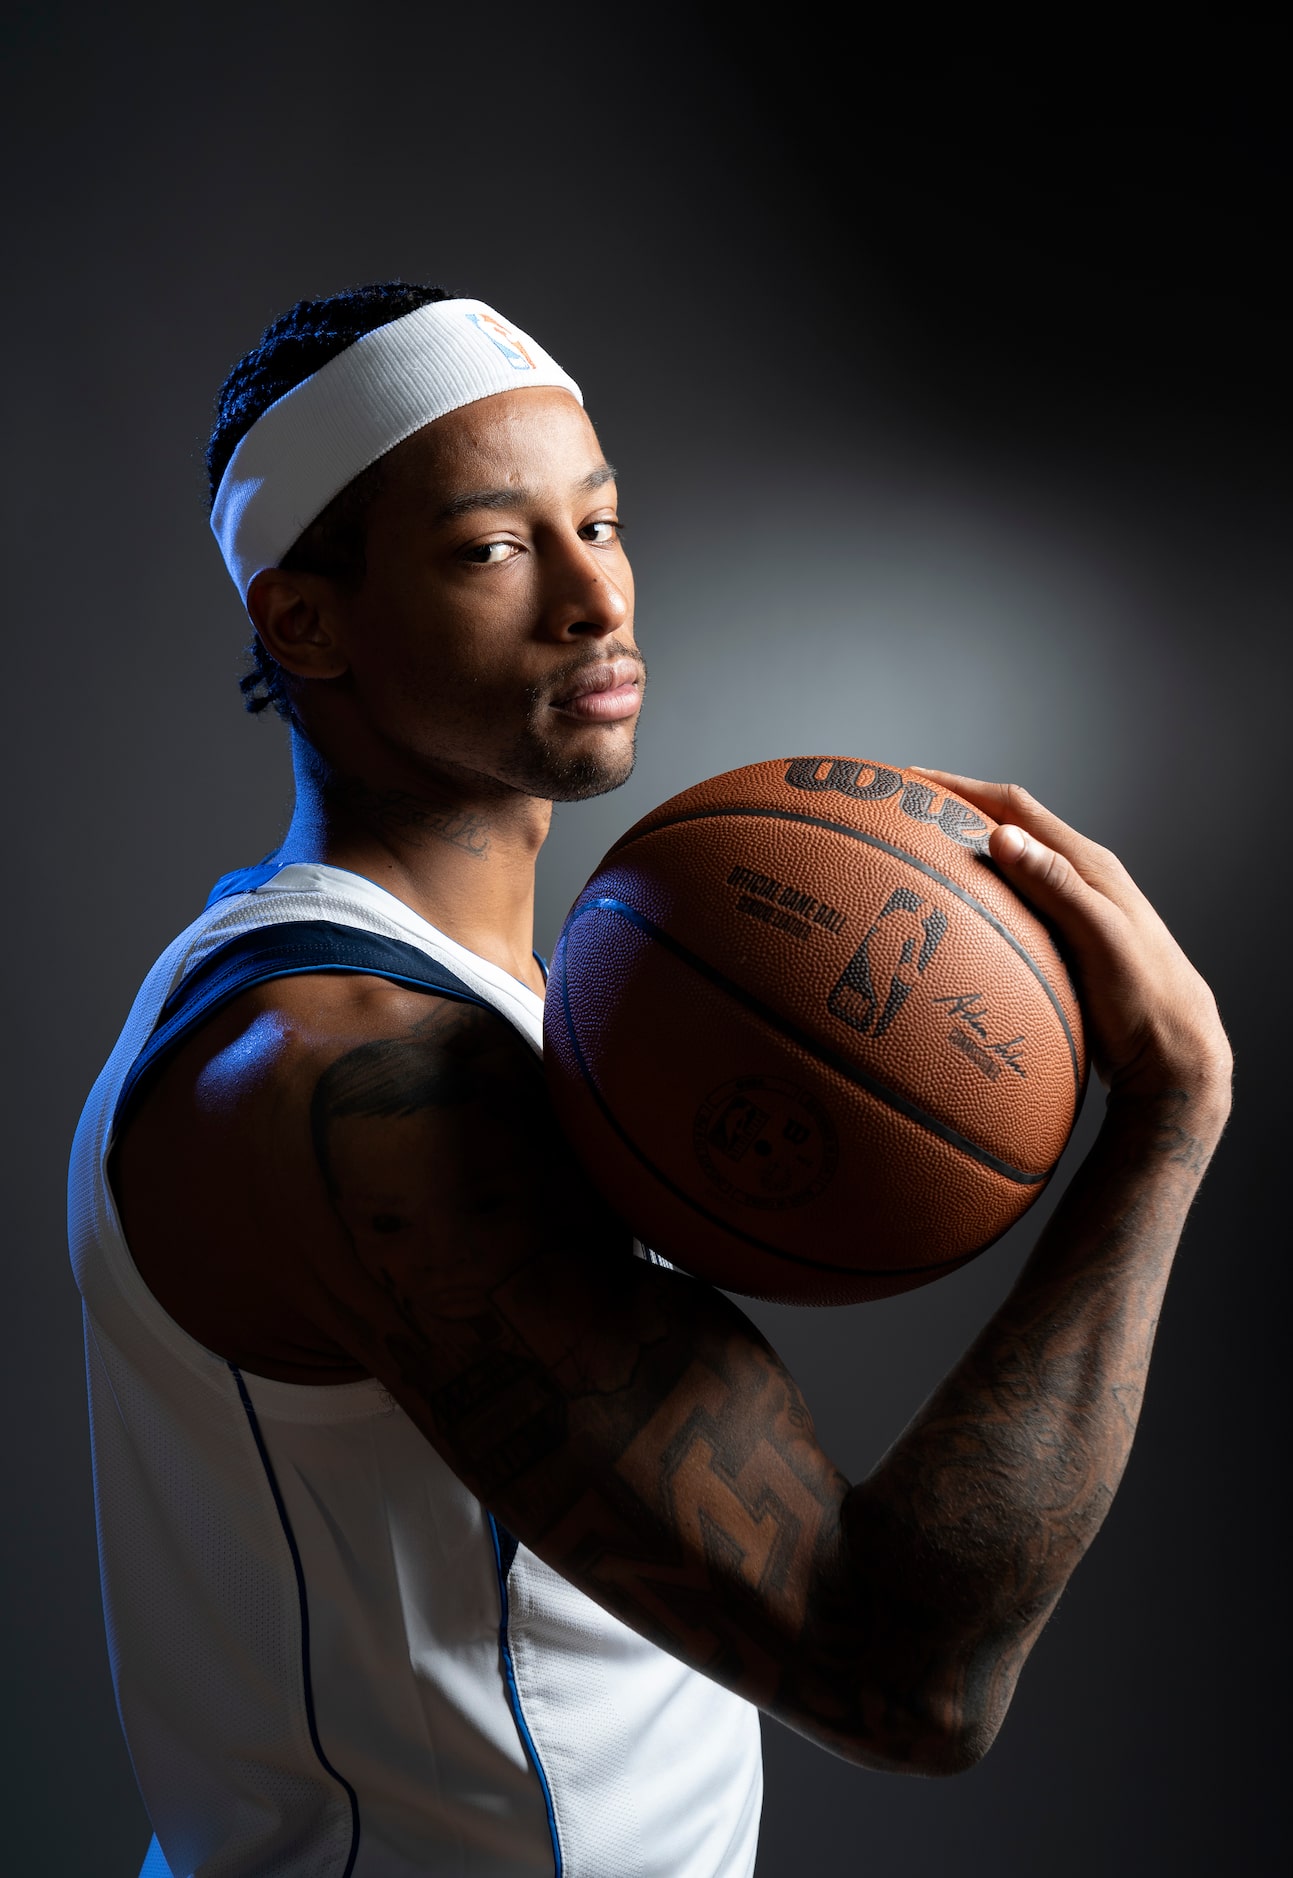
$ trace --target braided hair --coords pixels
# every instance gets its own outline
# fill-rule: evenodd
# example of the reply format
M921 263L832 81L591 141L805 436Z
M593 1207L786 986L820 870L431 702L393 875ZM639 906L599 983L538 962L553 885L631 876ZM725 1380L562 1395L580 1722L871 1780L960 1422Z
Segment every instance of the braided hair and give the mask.
M457 297L443 288L395 281L368 284L323 298L299 301L267 327L257 344L232 367L216 398L214 426L205 452L211 502L240 439L271 405L368 332L434 302ZM279 563L288 571L321 573L353 586L364 578L366 520L383 475L381 458L349 483L307 528ZM292 714L283 670L254 633L247 649L248 668L239 681L245 708L255 714L272 707L279 716L290 721Z

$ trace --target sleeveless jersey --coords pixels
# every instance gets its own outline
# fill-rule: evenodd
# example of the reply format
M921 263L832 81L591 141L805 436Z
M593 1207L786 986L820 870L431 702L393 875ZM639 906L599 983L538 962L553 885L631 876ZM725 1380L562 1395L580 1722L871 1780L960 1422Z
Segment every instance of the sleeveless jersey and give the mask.
M373 883L330 866L269 864L223 881L203 914L166 950L147 978L81 1119L72 1155L69 1226L73 1265L83 1302L100 1564L110 1658L122 1724L157 1840L148 1867L182 1878L520 1878L746 1878L753 1871L761 1791L757 1711L624 1627L511 1537L463 1485L376 1379L336 1386L291 1385L241 1371L188 1336L147 1290L128 1252L107 1175L115 1118L138 1065L179 1039L175 1009L214 1010L241 947L274 954L261 977L324 969L373 971L494 1008L540 1050L542 1000L508 974L453 942Z

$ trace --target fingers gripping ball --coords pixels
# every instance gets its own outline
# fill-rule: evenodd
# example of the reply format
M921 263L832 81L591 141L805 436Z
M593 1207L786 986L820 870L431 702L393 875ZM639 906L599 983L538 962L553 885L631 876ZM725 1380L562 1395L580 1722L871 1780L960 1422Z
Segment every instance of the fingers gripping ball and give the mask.
M811 757L760 763L710 779L659 806L614 845L572 909L557 943L545 1010L545 1064L559 1117L593 1180L644 1241L690 1272L742 1293L810 1304L881 1298L930 1281L972 1257L1012 1224L1041 1192L1068 1139L1085 1085L1086 1055L1078 1002L1051 936L985 857L990 824L977 810L917 775L861 760Z

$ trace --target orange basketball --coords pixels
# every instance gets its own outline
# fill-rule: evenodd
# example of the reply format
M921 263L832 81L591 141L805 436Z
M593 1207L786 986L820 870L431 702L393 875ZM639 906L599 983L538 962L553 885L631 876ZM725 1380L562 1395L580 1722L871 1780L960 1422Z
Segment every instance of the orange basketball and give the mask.
M1020 1217L1044 1187L1073 1127L1087 1076L1081 1013L1066 969L1047 928L1001 878L985 852L991 824L968 804L912 773L857 759L809 757L760 763L715 777L661 804L614 845L572 909L556 945L545 1011L545 1063L558 1116L593 1180L640 1237L674 1263L729 1290L794 1302L835 1303L882 1297L931 1281L975 1255Z

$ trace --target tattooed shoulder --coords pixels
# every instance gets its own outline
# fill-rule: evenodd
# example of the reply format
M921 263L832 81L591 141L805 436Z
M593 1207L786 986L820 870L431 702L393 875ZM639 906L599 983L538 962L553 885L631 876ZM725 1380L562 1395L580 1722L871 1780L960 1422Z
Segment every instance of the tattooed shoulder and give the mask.
M541 1089L541 1072L533 1051L504 1019L480 1007L437 998L429 1001L430 1008L397 1034L374 1038L352 1046L326 1065L315 1084L310 1104L310 1126L315 1153L334 1199L338 1189L338 1152L342 1139L364 1139L369 1155L389 1166L397 1142L414 1143L408 1124L425 1130L431 1119L476 1104L490 1104L501 1124L523 1102Z

